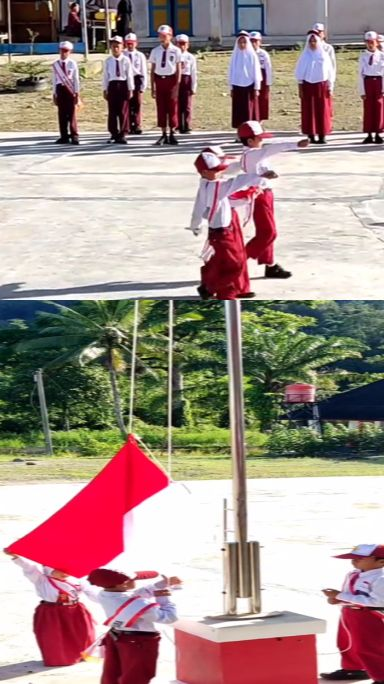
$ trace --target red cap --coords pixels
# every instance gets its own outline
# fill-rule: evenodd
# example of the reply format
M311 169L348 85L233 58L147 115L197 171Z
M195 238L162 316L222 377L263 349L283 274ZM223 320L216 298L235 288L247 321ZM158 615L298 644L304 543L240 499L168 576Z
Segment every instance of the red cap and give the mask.
M88 580L90 584L107 589L120 585L129 580L146 580L158 577L158 572L154 571L144 571L132 573L131 576L121 572L112 570L105 568L100 568L91 572L88 577Z
M200 174L205 171L213 171L218 172L226 170L233 160L225 156L220 157L208 148L205 149L197 158L194 163L197 170Z
M264 131L261 125L258 121L247 121L241 125L238 129L238 136L240 139L244 138L246 139L255 137L268 138L273 137L271 133L268 133Z
M354 548L351 552L335 556L335 558L344 559L357 559L373 557L375 558L384 559L384 545L361 544Z

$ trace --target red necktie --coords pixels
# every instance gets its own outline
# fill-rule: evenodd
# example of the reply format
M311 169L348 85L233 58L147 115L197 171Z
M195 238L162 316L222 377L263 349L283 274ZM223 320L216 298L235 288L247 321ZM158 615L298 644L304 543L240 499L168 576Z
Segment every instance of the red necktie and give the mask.
M372 66L373 62L373 55L371 55L369 61L369 66Z
M128 53L129 55L130 61L132 62L133 61L133 57L132 53Z
M119 60L116 59L116 78L120 78L120 67Z
M66 73L66 66L64 60L62 63L62 69L64 73L65 75Z
M164 68L166 67L167 59L167 48L163 49L162 59L161 64L161 68L165 69Z

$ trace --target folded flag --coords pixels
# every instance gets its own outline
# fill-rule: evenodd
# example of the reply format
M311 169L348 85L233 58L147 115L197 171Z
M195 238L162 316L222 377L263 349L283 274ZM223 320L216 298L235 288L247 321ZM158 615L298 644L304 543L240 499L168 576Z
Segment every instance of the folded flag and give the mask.
M87 576L93 569L107 565L117 557L129 550L130 536L132 532L134 514L144 502L169 486L170 480L164 472L140 450L133 436L129 436L127 442L95 478L64 506L31 532L9 546L8 551L79 578Z

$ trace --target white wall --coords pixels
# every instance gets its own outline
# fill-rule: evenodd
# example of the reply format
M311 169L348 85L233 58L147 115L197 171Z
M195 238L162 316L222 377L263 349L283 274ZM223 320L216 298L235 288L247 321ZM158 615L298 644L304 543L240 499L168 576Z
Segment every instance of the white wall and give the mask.
M270 35L305 35L309 29L317 19L317 0L266 0L266 19L267 33ZM347 0L347 2L355 2L355 0ZM332 4L332 0L328 1Z
M149 35L149 19L148 4L148 0L132 0L133 10L133 25L135 33L139 36L146 37Z
M380 32L384 31L384 4L383 0L329 0L329 25L330 33L336 35L361 34L370 29L374 29Z

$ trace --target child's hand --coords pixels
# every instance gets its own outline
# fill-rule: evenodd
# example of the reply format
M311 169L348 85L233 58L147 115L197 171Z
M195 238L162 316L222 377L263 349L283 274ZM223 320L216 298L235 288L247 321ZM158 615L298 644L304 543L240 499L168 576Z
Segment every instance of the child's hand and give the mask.
M336 598L336 597L340 592L339 590L329 589L325 589L321 591L323 592L323 594L329 598Z
M15 559L19 557L18 556L11 552L6 549L3 549L4 554L5 554Z
M342 602L335 598L329 598L328 597L327 602L332 605L336 605L342 603Z
M169 577L168 580L170 586L179 586L183 584L183 581L179 578L175 576L171 576L173 577Z
M307 138L300 140L297 145L300 148L305 148L309 146L309 139Z
M160 589L154 591L154 596L157 597L171 596L171 591L168 589Z
M275 172L271 170L267 170L269 171L265 171L262 175L263 178L271 179L275 179L278 178L278 174Z

